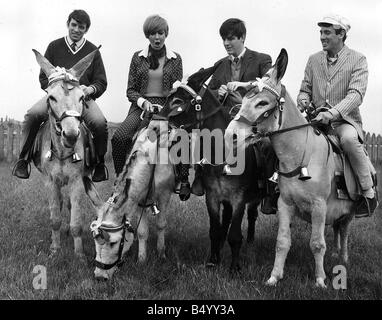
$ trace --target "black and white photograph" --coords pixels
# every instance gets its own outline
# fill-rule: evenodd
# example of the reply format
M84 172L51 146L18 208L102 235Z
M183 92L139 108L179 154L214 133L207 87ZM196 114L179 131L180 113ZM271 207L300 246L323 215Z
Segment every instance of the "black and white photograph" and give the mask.
M0 219L0 300L96 300L140 302L133 307L144 319L213 317L244 320L244 311L264 300L325 301L382 300L382 211L381 207L382 159L382 2L378 0L265 1L249 0L109 0L20 0L0 2Z

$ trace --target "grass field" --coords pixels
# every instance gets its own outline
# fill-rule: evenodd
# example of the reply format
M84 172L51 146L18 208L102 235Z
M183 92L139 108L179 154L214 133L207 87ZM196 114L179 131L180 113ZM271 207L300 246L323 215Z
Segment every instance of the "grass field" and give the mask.
M242 273L237 276L231 276L228 271L230 260L230 250L227 243L224 248L221 267L210 271L203 266L209 254L208 216L204 203L204 197L193 197L185 203L181 203L174 194L168 213L167 246L167 261L157 259L155 248L155 227L151 229L147 264L141 266L136 263L137 243L130 250L128 259L110 283L99 283L93 279L94 244L89 231L89 224L93 220L95 211L84 193L82 203L85 216L84 246L86 263L74 257L72 238L62 231L62 253L49 258L50 233L48 203L42 177L34 167L29 180L22 180L11 177L11 164L0 163L0 299L189 299L196 300L275 299L286 300L290 299L347 300L361 299L366 300L382 299L382 214L381 209L371 218L352 221L349 247L350 263L347 267L347 290L335 290L332 285L333 268L337 263L331 256L333 233L331 228L326 227L327 252L325 262L328 290L314 288L314 261L309 246L310 225L297 219L292 223L292 246L286 262L285 277L276 288L265 287L264 283L269 276L273 265L275 244L277 232L277 217L260 214L256 227L255 244L244 245L241 252L242 262ZM33 288L33 281L37 274L32 271L38 265L46 267L47 277L47 290L37 290ZM111 193L112 180L96 185L104 200ZM245 235L246 223L244 218L243 229ZM64 217L68 224L68 211ZM109 171L112 172L112 165L108 163Z

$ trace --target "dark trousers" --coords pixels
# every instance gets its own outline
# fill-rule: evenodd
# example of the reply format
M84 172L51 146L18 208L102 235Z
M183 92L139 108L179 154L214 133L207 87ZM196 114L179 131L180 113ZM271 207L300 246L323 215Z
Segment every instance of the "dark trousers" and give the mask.
M124 121L122 122L113 135L111 140L112 148L112 154L115 171L117 176L122 172L128 155L133 147L133 140L135 133L139 131L142 128L148 125L149 121L149 118L146 118L142 121L140 117L143 110L138 107L134 102L131 106L128 114ZM146 97L147 100L154 104L159 104L163 106L165 102L166 98L158 97Z
M19 159L28 159L30 151L41 124L48 119L47 95L41 99L29 109L24 117L22 132L23 132L23 136L22 149L19 156ZM86 125L88 126L94 137L94 141L98 158L102 161L107 150L108 134L107 121L102 112L94 100L86 101L87 107L84 107L82 116Z

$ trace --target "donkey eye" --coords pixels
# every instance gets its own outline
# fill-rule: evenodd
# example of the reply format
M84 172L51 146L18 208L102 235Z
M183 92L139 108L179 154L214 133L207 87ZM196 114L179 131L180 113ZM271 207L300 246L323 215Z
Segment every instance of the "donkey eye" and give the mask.
M182 99L178 98L174 98L171 103L171 107L173 108L179 105L184 103Z
M264 106L268 105L268 102L264 100L263 100L259 102L258 105L259 106Z
M48 99L54 102L57 102L57 99L53 96L49 96Z

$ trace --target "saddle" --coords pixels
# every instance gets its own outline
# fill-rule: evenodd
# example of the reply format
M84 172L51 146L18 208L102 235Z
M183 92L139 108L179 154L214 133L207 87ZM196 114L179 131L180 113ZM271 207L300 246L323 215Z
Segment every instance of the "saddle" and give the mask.
M84 160L84 166L88 168L93 168L97 162L95 145L94 144L94 138L90 130L83 121L80 126L81 135L83 140L84 147L84 151L85 159L79 159L73 156L73 162ZM46 121L41 124L30 153L29 158L33 160L36 167L39 167L41 164L42 157L47 156L42 154L43 145L45 140L47 139L51 140L50 132L49 127L50 129L49 121Z
M333 151L336 166L335 175L335 179L337 190L337 199L350 199L356 202L362 194L362 191L352 167L348 158L344 153L340 145L339 137L333 133L330 129L327 133L322 133L327 140L329 145ZM367 152L364 147L364 151L368 162L369 171L373 181L373 186L376 190L377 184L377 175L376 170L372 164Z

